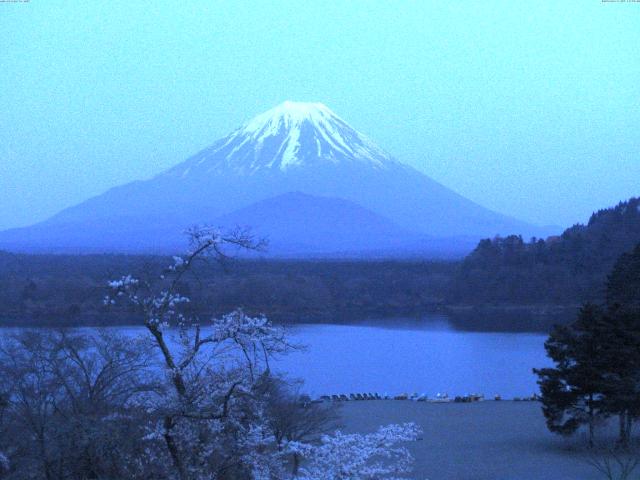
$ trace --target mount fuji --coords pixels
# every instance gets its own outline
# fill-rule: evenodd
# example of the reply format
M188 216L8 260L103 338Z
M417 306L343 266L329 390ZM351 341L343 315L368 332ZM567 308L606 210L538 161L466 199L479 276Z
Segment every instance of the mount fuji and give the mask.
M228 135L184 161L150 179L122 185L60 212L47 220L29 227L0 232L0 248L18 251L63 252L169 252L184 248L182 231L195 224L207 224L225 227L250 224L257 234L275 239L273 254L293 255L381 252L424 252L454 254L469 250L478 238L500 234L545 235L543 229L487 209L465 198L389 155L366 136L355 130L323 104L287 101L249 121Z

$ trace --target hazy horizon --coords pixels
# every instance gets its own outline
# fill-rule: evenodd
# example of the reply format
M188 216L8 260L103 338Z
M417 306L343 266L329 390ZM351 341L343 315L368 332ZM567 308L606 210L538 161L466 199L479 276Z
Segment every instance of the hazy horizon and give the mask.
M0 3L0 38L5 46L0 53L0 88L3 93L0 113L0 230L30 224L119 184L150 177L178 163L222 137L248 119L286 100L321 101L399 160L485 207L537 224L567 226L587 219L591 212L639 194L640 162L639 109L633 107L640 96L640 58L635 50L640 43L640 5L629 3L552 3L538 5L497 2L400 6L352 2L319 6L279 3L279 9L265 3L246 2L214 6L199 4L111 2L105 4L31 3Z

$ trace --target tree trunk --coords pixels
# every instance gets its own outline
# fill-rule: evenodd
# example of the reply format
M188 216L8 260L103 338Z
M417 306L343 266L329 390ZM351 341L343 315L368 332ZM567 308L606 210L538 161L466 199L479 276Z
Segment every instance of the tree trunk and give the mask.
M53 475L51 471L51 463L48 458L46 451L43 428L41 428L37 435L38 435L38 441L43 469L45 476L45 480L53 480Z
M619 415L619 437L618 442L619 446L623 448L627 448L629 444L628 418L629 415L627 411L622 411Z
M588 414L589 418L588 422L589 436L588 443L590 448L593 448L594 444L594 426L595 418L594 420L593 399L593 394L589 394Z
M293 455L293 464L292 469L293 477L297 477L299 469L300 463L300 458L299 454L295 453Z
M172 435L171 430L174 425L173 417L166 416L164 420L164 435L165 442L173 462L178 472L179 478L181 480L188 480L188 477L186 469L182 461L178 448Z

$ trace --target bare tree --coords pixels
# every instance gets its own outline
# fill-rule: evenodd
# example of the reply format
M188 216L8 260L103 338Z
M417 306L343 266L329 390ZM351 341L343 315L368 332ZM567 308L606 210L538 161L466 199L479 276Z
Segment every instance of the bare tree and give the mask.
M6 406L2 415L3 438L11 439L0 447L10 461L6 478L101 478L107 475L136 477L144 466L144 449L152 447L142 442L136 445L136 440L143 436L143 419L138 404L146 398L157 394L157 385L149 369L150 351L140 342L104 333L57 332L42 330L17 333L4 341L0 347L0 376L4 382Z
M267 400L268 425L273 435L279 450L285 450L290 442L311 443L319 441L321 435L334 430L340 426L340 419L337 403L312 402L308 396L300 394L300 382L287 382L284 378L272 377L265 384L264 389ZM291 451L291 468L294 478L298 473L301 460L300 452Z
M607 480L629 480L640 463L640 457L628 451L622 451L610 449L599 455L594 451L587 462L595 469Z

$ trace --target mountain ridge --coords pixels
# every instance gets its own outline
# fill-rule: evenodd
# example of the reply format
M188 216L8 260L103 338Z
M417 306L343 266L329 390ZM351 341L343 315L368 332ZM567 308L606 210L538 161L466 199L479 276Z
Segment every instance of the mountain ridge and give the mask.
M348 200L339 198L314 196L299 192L290 192L260 201L220 217L212 223L217 227L250 227L253 234L268 239L268 253L273 256L292 256L303 253L307 256L359 256L382 257L397 256L397 252L419 252L423 245L431 245L431 254L440 258L460 257L471 251L475 243L463 238L450 238L438 243L438 248L432 248L435 240L420 233L404 229L390 220ZM298 228L303 223L304 229Z
M308 195L346 200L393 222L403 231L412 231L428 237L481 237L513 233L542 236L543 229L482 207L389 155L322 104L316 103L286 102L246 122L226 136L182 162L148 180L133 182L112 188L103 194L66 209L34 226L0 233L0 248L35 248L41 251L64 249L115 252L177 247L182 231L195 224L209 224L217 218L269 198L291 192L302 192Z

